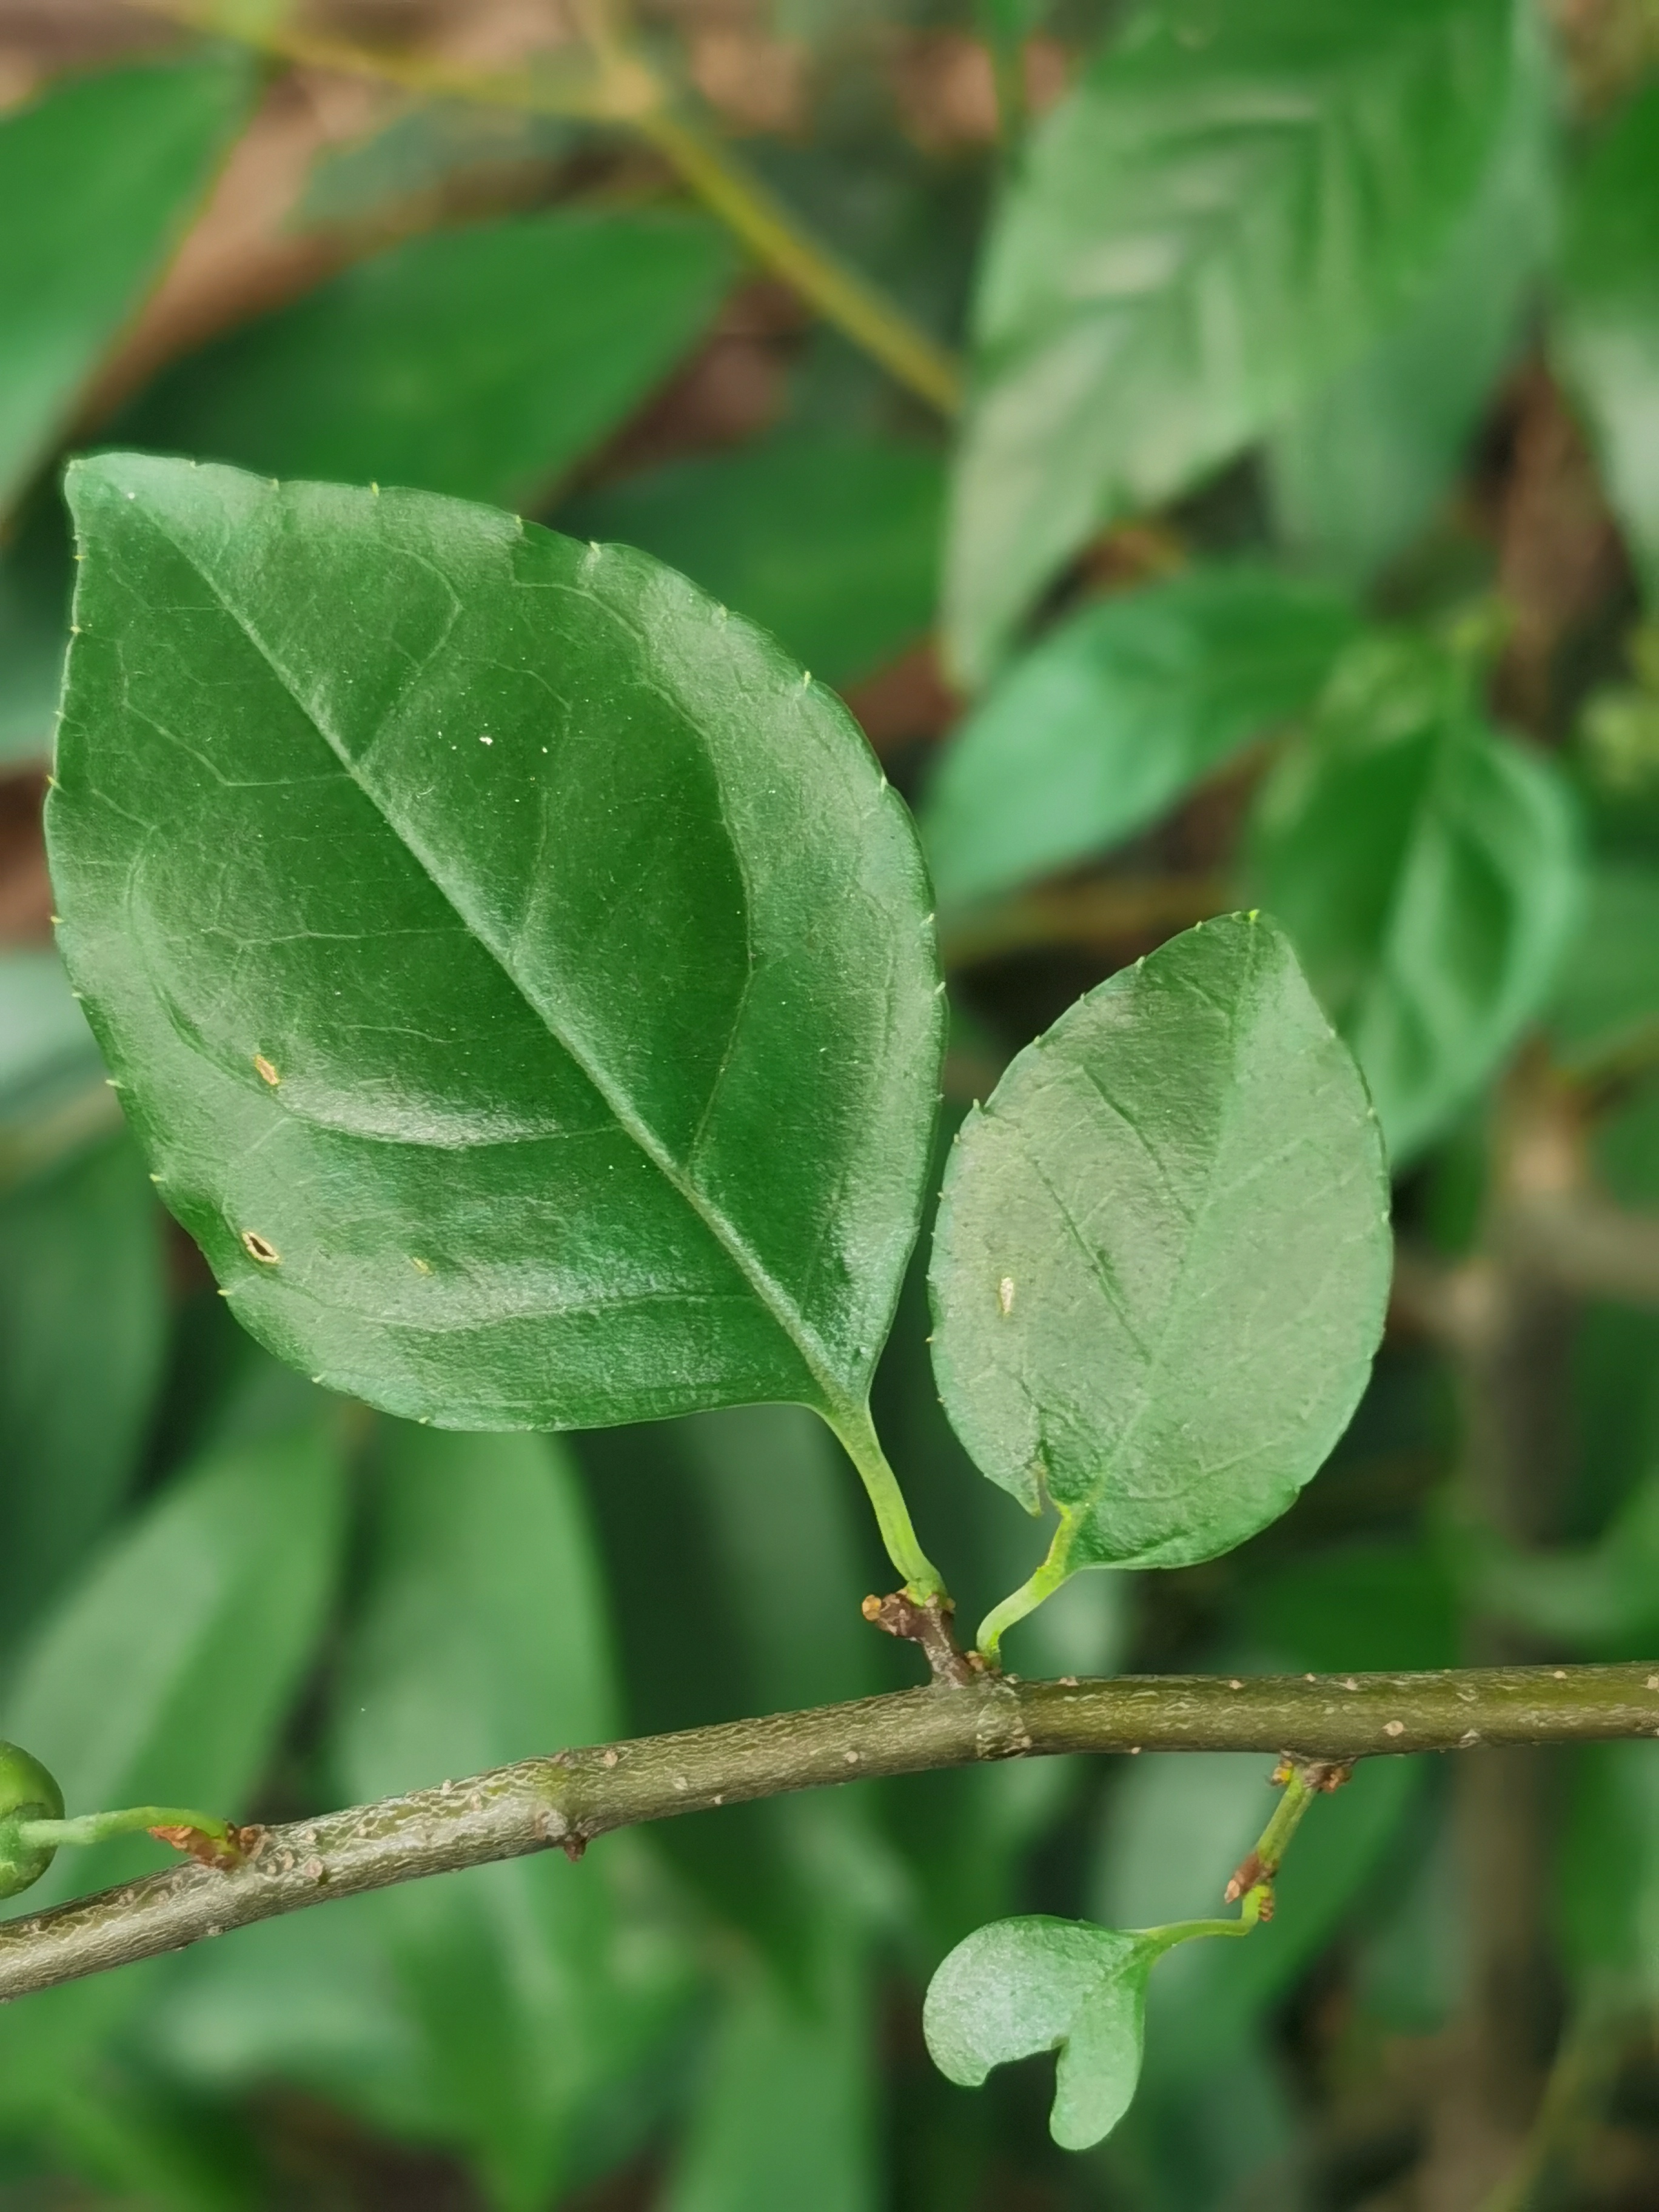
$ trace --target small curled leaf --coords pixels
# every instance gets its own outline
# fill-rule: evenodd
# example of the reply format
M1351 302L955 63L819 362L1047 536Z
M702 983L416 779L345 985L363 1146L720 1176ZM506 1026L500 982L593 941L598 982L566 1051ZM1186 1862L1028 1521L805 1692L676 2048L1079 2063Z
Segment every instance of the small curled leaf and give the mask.
M924 2006L924 2031L930 2054L946 2077L966 2087L981 2085L993 2067L1054 2048L1059 2054L1050 2132L1060 2148L1080 2151L1099 2142L1118 2124L1133 2097L1142 2061L1146 1978L1163 1946L1155 1938L1036 1915L982 1927L956 1947L934 1974Z
M62 1791L53 1776L32 1755L14 1744L0 1742L0 1899L17 1895L33 1886L45 1874L56 1854L53 1848L23 1844L13 1825L17 1820L61 1820L64 1808Z

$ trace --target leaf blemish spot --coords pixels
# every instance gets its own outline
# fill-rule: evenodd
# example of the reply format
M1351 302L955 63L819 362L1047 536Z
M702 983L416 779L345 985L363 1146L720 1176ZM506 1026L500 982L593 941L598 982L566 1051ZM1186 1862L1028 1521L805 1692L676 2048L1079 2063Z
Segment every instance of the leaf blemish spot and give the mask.
M263 1265L273 1266L279 1263L281 1255L266 1239L252 1231L244 1231L240 1238L245 1249L252 1258Z
M1006 1276L1000 1279L998 1288L998 1298L1000 1310L1005 1316L1011 1316L1013 1308L1016 1288L1014 1279L1010 1276Z
M433 1272L431 1263L424 1259L416 1255L410 1255L410 1265L416 1272L423 1276L430 1276Z
M279 1085L281 1079L276 1069L264 1054L256 1052L252 1058L252 1066L258 1075L269 1086L275 1087Z

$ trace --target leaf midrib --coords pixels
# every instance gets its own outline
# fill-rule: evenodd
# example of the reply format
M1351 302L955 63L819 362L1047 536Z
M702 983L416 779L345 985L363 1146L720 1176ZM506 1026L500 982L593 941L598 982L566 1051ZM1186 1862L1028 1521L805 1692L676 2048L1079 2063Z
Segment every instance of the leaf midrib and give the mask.
M565 1033L551 1012L538 1005L508 961L451 893L427 854L388 815L375 792L360 776L352 758L315 714L265 641L228 598L191 548L179 541L163 517L150 507L144 517L198 578L228 619L232 622L387 830L416 860L441 900L509 982L521 1001L587 1079L621 1129L735 1265L756 1297L800 1356L830 1408L844 1413L851 1402L835 1376L822 1340L726 1216L684 1175L637 1112L623 1089Z

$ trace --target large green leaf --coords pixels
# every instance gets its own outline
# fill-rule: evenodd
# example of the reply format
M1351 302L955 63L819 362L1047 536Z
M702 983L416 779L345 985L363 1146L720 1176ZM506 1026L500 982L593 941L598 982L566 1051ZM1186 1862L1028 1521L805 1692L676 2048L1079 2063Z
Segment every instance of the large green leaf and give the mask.
M1635 98L1595 146L1578 178L1571 200L1559 274L1555 347L1572 392L1586 414L1599 453L1607 490L1628 536L1650 594L1659 588L1659 85Z
M729 455L696 457L605 488L557 518L573 534L635 544L683 571L718 599L774 632L787 649L828 682L842 684L866 673L930 627L935 608L943 469L936 453L911 441L817 437L797 430Z
M1522 11L1522 51L1509 88L1509 108L1481 185L1454 227L1431 278L1376 342L1300 406L1268 446L1270 479L1279 529L1300 554L1358 580L1366 579L1408 544L1447 495L1494 385L1521 341L1525 308L1550 246L1556 187L1553 87L1544 42Z
M457 1428L595 1425L743 1400L801 1400L848 1424L862 1404L915 1231L936 1095L942 1017L925 877L910 822L844 710L759 635L640 553L583 547L491 511L416 495L265 483L228 471L107 456L70 478L85 556L49 829L64 951L168 1203L200 1242L240 1318L270 1347L334 1387Z
M711 226L672 213L562 211L428 234L361 264L295 304L180 362L120 425L125 441L247 465L266 474L398 484L509 505L527 505L624 416L672 368L705 327L732 271L731 249Z
M947 627L955 665L972 682L989 672L1025 609L1094 531L1128 508L1166 500L1249 443L1376 336L1433 266L1488 168L1518 45L1511 0L1397 0L1383 9L1337 8L1326 0L1217 0L1196 27L1186 6L1149 0L1037 132L993 230L975 310L975 386L955 495L946 587Z
M0 349L0 508L9 504L62 428L97 359L192 215L216 159L244 114L250 82L245 65L222 55L169 65L131 68L64 82L0 125L0 295L7 303Z
M9 1652L19 1635L52 1597L112 1515L136 1471L159 1382L167 1328L161 1212L131 1142L122 1138L0 1200L0 1653Z
M1279 1515L1322 1464L1357 1405L1382 1328L1389 1275L1389 1194L1378 1128L1352 1060L1315 1003L1285 936L1267 917L1234 915L1188 932L1088 994L1012 1062L986 1106L965 1121L947 1170L933 1255L933 1362L947 1413L982 1472L1035 1510L1051 1502L1064 1516L1064 1565L1183 1565L1229 1549Z
M1099 2142L1118 2124L1134 2094L1142 2061L1147 1980L1161 1948L1146 1936L1034 1915L996 1923L964 1939L939 1966L927 1990L923 2024L930 2053L943 2074L965 2087L978 2087L994 2066L1056 2048L1059 2054L1050 2132L1061 2147L1077 2151Z
M602 1584L572 1467L551 1439L522 1437L460 1437L401 1426L389 1438L365 1607L341 1669L334 1734L336 1762L347 1797L362 1802L617 1733L618 1725ZM620 1928L611 1886L617 1855L608 1850L573 1868L558 1854L476 1870L440 1884L419 1883L366 1901L403 2008L416 2027L421 2132L465 2149L499 2206L530 2212L547 2203L568 2158L574 2119L606 2081L635 2063L684 1978L675 1948L647 1923Z
M1549 761L1492 730L1474 697L1468 670L1416 639L1378 638L1359 647L1335 678L1319 720L1261 790L1252 832L1249 869L1255 892L1285 923L1327 1008L1355 1051L1371 1091L1395 1166L1403 1165L1467 1106L1547 1003L1577 915L1582 874L1575 813L1565 781Z
M264 1444L210 1456L169 1486L72 1587L31 1638L0 1709L0 1735L29 1747L59 1778L70 1813L148 1802L194 1805L232 1817L245 1816L313 1649L341 1559L345 1492L329 1431L317 1425ZM173 1968L161 1961L140 1970L68 1984L0 2014L0 2128L23 2112L50 2113L82 2088L88 2055L156 1993ZM161 1863L159 1847L143 1838L60 1854L45 1878L11 1908L24 1913Z
M924 837L942 904L955 905L1006 890L1133 836L1253 736L1311 701L1355 627L1352 611L1334 594L1257 568L1197 568L1171 581L1092 605L1055 629L1009 670L966 722L945 757L921 815Z

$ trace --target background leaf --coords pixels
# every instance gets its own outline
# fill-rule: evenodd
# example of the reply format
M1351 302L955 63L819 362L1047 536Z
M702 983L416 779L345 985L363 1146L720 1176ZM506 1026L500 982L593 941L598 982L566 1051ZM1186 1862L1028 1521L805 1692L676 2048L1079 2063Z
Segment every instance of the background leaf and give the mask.
M104 1077L104 1063L55 951L19 949L0 952L0 1191L13 1187L47 1163L69 1154L88 1141L114 1134L119 1125L118 1108Z
M1649 593L1659 586L1659 439L1653 429L1659 398L1659 86L1635 96L1601 138L1581 171L1571 199L1559 274L1555 351L1596 442L1607 494L1621 521Z
M1566 1066L1579 1068L1627 1054L1641 1053L1659 1034L1659 875L1643 863L1606 860L1591 872L1581 919L1563 963L1553 1004L1550 1030L1557 1049Z
M1144 5L1036 133L992 230L975 308L976 388L956 483L946 581L947 633L955 665L970 682L988 675L1025 609L1091 534L1124 512L1166 501L1240 450L1376 336L1437 261L1489 167L1517 51L1514 10L1503 0L1403 0L1378 11L1333 9L1320 0L1223 1L1194 32L1176 6Z
M313 1653L340 1562L344 1489L329 1431L318 1425L205 1459L171 1485L65 1594L21 1653L0 1711L0 1735L30 1746L60 1780L70 1813L148 1802L183 1804L243 1818ZM0 2131L46 2124L61 2103L71 2125L87 2062L125 2018L156 1999L175 1963L165 1961L62 1986L0 2016ZM143 1838L60 1854L46 1877L11 1908L25 1913L164 1863L161 1848Z
M667 374L710 320L733 268L729 247L711 227L674 214L558 212L432 234L360 264L298 302L179 363L119 425L125 441L250 466L263 474L404 485L514 507L529 505Z
M1141 2063L1147 1978L1157 1954L1154 1945L1134 1935L1075 1922L1034 1917L996 1923L964 1939L942 1964L929 1987L923 2022L930 2052L942 2073L964 2086L977 2087L993 2067L1057 2046L1059 2057L1050 2132L1063 2148L1083 2149L1102 2140L1119 2121L1133 2095Z
M719 2029L690 2126L663 2198L665 2212L772 2212L783 2204L803 2212L874 2212L883 2200L874 2160L868 2009L871 1994L866 1960L843 1939L811 1991L791 1987L757 1974L735 1987Z
M1410 543L1447 496L1494 386L1521 342L1524 313L1551 247L1555 208L1555 85L1544 40L1524 7L1517 12L1518 54L1508 86L1508 109L1492 148L1486 173L1449 234L1439 260L1376 343L1302 404L1268 443L1267 459L1275 520L1283 539L1304 556L1355 580L1366 580Z
M1253 890L1283 920L1328 1010L1353 1048L1375 1099L1395 1167L1405 1165L1468 1103L1547 1003L1579 910L1581 866L1576 814L1560 773L1546 759L1493 732L1474 699L1468 671L1417 640L1380 638L1359 647L1335 678L1317 723L1260 793L1249 855Z
M941 1019L924 874L910 823L843 710L761 637L641 554L586 549L483 508L324 487L274 488L231 472L113 457L77 470L75 496L87 551L50 830L64 948L172 1207L197 1237L252 1333L330 1385L459 1427L592 1425L746 1399L800 1400L847 1419L867 1390L914 1232L934 1107ZM178 715L214 775L173 780ZM210 679L225 710L210 723L180 703ZM309 614L321 599L343 616L319 634Z
M1243 566L1194 569L1168 582L1097 601L1057 626L1008 670L962 726L933 778L921 820L940 902L949 907L1005 890L1120 842L1146 827L1250 738L1310 702L1355 627L1352 611L1330 591Z
M399 1425L387 1437L368 1598L343 1662L336 1704L335 1761L348 1802L366 1802L574 1744L605 1741L620 1731L605 1598L573 1469L550 1438L459 1437ZM480 1869L445 1882L410 1885L356 1905L386 1948L399 2014L416 2027L425 2134L465 2146L502 2208L544 2206L569 2159L574 2122L608 2078L627 2072L664 2026L684 1986L684 1969L665 1933L618 1929L613 1876L623 1843L573 1867L557 1854Z
M774 633L789 653L830 684L843 684L879 666L930 626L936 601L943 465L936 453L911 441L819 436L795 430L730 453L686 460L607 486L560 513L559 526L582 538L617 540L640 547L688 574L714 598Z
M590 1470L611 1584L629 1629L621 1656L633 1726L651 1734L708 1724L737 1713L787 1710L859 1698L915 1678L894 1646L862 1620L859 1605L882 1571L863 1512L823 1425L798 1407L727 1408L653 1428L583 1436L577 1447ZM824 1960L903 1922L915 1906L903 1869L881 1832L870 1790L806 1794L683 1818L664 1826L656 1840L718 1928L738 1931L781 1985L810 2043L834 2001Z
M3 337L0 337L0 508L9 505L64 425L100 355L182 232L246 105L251 74L240 58L222 53L169 65L145 65L63 81L31 105L0 120L0 205L28 214L0 229L0 291L8 303Z
M0 1199L0 1656L9 1652L111 1518L136 1474L153 1410L167 1331L161 1213L135 1147L123 1136Z
M1215 1556L1277 1517L1322 1464L1357 1405L1382 1328L1390 1267L1387 1182L1377 1128L1352 1060L1315 1005L1284 934L1266 917L1236 915L1191 930L1091 992L1012 1064L984 1109L968 1117L945 1174L931 1273L935 1371L948 1414L981 1471L1036 1510L1051 1501L1075 1522L1069 1565L1177 1565Z

